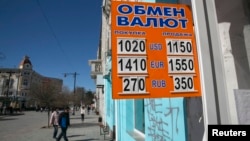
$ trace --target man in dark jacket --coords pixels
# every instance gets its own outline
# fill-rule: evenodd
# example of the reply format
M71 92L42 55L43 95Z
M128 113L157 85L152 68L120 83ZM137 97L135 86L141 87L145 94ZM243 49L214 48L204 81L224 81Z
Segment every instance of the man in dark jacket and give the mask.
M67 129L70 124L69 111L69 107L67 107L67 109L66 107L62 113L60 113L58 122L60 127L61 127L61 132L58 137L57 140L57 141L61 141L59 140L63 137L65 141L68 141L67 134Z

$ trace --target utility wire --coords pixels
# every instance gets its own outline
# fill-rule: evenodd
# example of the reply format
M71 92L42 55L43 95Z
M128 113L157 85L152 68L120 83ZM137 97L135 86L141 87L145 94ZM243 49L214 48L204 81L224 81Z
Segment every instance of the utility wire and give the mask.
M72 68L73 68L73 66L65 52L63 48L62 47L62 46L55 33L48 19L48 18L45 13L39 1L40 0L37 0L37 3L45 20L48 25L49 29L51 32L54 38L55 39L58 46L60 50L67 59Z

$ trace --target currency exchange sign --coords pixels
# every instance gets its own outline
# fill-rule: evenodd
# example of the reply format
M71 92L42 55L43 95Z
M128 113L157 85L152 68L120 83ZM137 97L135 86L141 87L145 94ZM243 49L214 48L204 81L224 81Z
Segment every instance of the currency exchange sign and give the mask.
M200 76L195 38L192 15L190 9L187 5L175 4L144 3L140 2L130 2L112 1L111 6L111 35L112 57L112 95L113 99L128 99L151 98L188 97L201 96Z

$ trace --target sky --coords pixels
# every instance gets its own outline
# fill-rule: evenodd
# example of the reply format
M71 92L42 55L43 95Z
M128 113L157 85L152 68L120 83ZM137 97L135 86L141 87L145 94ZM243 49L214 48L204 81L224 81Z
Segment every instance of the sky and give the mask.
M68 87L72 91L74 87L74 78L72 74L76 72L78 74L76 77L76 87L83 87L87 90L95 91L95 85L94 81L90 76L90 69L89 60L96 60L97 56L97 50L100 38L101 22L101 10L102 0L0 0L0 68L18 68L19 64L25 55L29 56L33 66L33 70L42 75L48 77L58 78L63 80L63 85ZM70 73L65 78L64 73Z

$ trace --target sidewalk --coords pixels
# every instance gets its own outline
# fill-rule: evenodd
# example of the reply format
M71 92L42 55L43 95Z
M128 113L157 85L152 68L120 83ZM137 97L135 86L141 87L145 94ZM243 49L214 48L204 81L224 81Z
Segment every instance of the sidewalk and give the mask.
M83 123L81 121L81 117L79 111L78 112L77 110L75 115L71 115L71 125L68 131L68 136L69 140L80 141L90 141L99 140L104 141L104 135L100 135L100 129L98 121L98 117L100 117L94 113L87 114L85 115L85 119ZM106 141L110 141L109 137L110 136L106 135Z
M52 138L53 131L53 127L48 128L47 126L48 118L47 112L42 112L29 111L25 112L21 113L23 114L5 115L1 115L0 118L0 136L1 140L5 141L54 141L56 140ZM110 137L106 134L106 139L104 140L104 135L100 135L100 128L98 122L98 118L99 116L94 113L92 113L85 115L85 119L83 123L82 124L81 117L79 111L75 111L75 115L70 115L71 122L71 126L68 129L67 134L69 141L98 141L96 140L102 141L111 141ZM60 133L60 129L59 127L59 131L58 135ZM60 140L63 141L63 139Z

